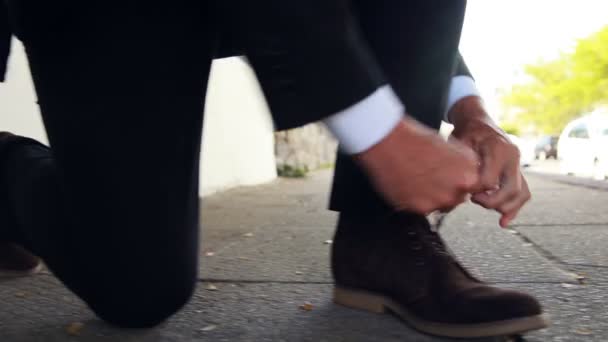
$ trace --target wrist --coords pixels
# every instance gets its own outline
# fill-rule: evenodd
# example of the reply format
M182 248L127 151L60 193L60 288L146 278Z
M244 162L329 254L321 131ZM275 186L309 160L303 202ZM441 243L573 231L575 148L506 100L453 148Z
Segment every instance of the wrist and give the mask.
M486 111L481 97L477 96L467 96L456 102L450 109L448 113L448 120L457 128L464 126L472 122L478 122L493 123L493 121Z
M374 164L369 161L379 156L385 156L398 154L402 154L403 152L402 148L395 148L395 146L406 146L413 147L418 146L420 142L419 139L424 136L437 137L439 136L433 131L423 126L413 119L405 117L378 143L367 150L353 155L354 159L359 162L365 164Z

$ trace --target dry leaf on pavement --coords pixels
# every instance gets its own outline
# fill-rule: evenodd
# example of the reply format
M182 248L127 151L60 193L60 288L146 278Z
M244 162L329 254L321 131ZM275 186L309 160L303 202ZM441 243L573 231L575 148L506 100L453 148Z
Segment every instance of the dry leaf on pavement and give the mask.
M592 331L588 329L584 328L579 328L574 330L575 333L581 335L591 335L592 333Z
M66 327L66 331L69 335L74 336L78 336L81 334L83 327L84 329L84 324L80 322L73 322Z
M311 311L313 309L313 305L311 303L307 302L305 303L301 305L300 304L300 309L306 311Z

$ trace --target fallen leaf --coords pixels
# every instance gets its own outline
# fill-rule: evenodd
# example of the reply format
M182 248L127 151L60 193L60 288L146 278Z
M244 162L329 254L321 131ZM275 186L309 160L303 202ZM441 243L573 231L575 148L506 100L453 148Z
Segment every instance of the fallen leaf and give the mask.
M199 330L201 331L206 332L214 330L217 328L217 325L212 325L214 324L210 325L209 325Z
M304 273L300 271L296 271L295 274L297 275L301 275Z
M253 233L249 232L251 233L246 233L242 235L245 237L253 237Z
M81 334L83 327L84 329L84 324L80 322L73 322L66 327L66 331L69 335L74 336L78 336Z
M534 245L531 243L524 243L523 246L528 247L530 247Z
M325 246L326 245L329 245L333 243L333 240L328 240L324 241Z
M311 311L313 309L313 305L311 303L307 302L303 303L305 304L300 305L300 309L306 311Z
M208 283L205 287L206 290L213 291L217 291L218 289L214 284L210 283Z
M215 255L215 253L213 252L207 252L206 251L205 256L211 257Z
M591 335L592 333L592 331L588 329L584 328L579 328L574 330L574 333L581 335Z
M576 278L579 283L580 284L584 284L586 283L586 279L588 279L583 275L576 275Z

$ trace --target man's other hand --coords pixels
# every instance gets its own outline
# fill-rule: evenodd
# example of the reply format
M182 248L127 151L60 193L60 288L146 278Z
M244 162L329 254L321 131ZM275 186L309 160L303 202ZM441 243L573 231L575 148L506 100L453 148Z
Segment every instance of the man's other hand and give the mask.
M451 136L473 149L481 160L480 179L482 191L471 196L472 201L486 208L496 210L501 214L500 225L505 228L516 216L525 203L529 201L531 196L527 183L520 170L520 153L516 145L511 142L503 130L497 127L485 110L481 99L477 97L466 97L457 102L450 110L449 117L455 128Z
M434 132L411 119L405 119L396 126L391 133L380 142L368 150L354 156L355 160L360 164L367 173L376 188L395 209L411 211L422 214L428 214L436 210L452 208L467 200L468 195L481 190L479 186L479 160L472 149L458 142L447 143Z

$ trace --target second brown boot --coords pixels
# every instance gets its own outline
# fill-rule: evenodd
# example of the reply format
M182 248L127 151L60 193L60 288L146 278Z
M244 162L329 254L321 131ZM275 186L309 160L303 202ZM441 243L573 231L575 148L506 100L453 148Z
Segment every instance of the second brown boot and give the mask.
M38 272L42 269L42 262L39 258L17 245L9 242L0 242L0 277L16 277L32 275Z

